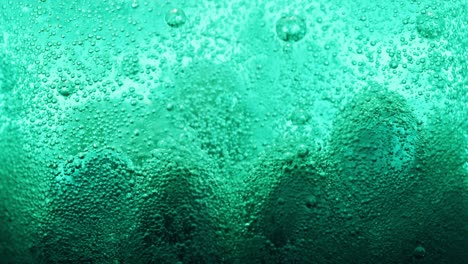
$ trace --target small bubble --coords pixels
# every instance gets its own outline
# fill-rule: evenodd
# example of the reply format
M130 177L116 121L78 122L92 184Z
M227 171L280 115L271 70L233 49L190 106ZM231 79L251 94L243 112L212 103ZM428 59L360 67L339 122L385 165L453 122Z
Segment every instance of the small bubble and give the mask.
M426 251L424 247L420 245L416 247L413 253L413 255L416 259L420 259L424 258L424 257L426 253Z
M298 146L298 153L297 153L300 158L304 158L304 157L308 156L309 152L309 150L306 145L302 144Z
M394 60L391 61L389 66L391 67L389 68L396 69L398 66L398 62Z
M174 109L174 105L170 103L169 102L166 106L167 111L172 111Z
M165 20L168 25L172 27L177 28L183 25L186 21L186 16L183 10L175 8L171 10L166 13Z
M276 24L276 32L278 37L282 40L288 42L293 41L295 42L301 40L305 36L306 32L306 24L304 19L295 15L290 15L288 16L284 16L279 19Z
M318 203L318 202L317 198L313 195L309 195L305 200L305 203L306 207L310 209L316 207Z

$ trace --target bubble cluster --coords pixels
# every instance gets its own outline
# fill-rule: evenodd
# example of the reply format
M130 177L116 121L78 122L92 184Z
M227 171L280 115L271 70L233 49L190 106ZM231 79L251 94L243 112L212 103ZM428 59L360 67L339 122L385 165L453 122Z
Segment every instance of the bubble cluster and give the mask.
M284 41L289 42L296 42L304 38L307 32L306 24L305 20L301 17L294 15L287 15L281 17L276 24L276 31L278 38Z
M121 66L121 70L124 76L128 77L129 78L135 78L141 69L138 54L133 53L135 54L129 54L125 55L122 59Z
M17 80L19 76L18 67L15 63L12 57L5 54L0 53L0 92L9 91L13 90L16 84Z
M74 93L76 90L73 86L73 85L68 82L63 82L57 89L59 94L65 97L67 97Z
M319 263L326 263L325 259L318 253L324 250L338 254L332 247L334 241L332 237L326 235L327 230L319 227L325 227L333 229L333 222L335 217L331 214L329 201L335 197L336 191L327 186L326 182L330 183L331 177L324 181L320 158L317 152L310 152L306 155L287 154L295 145L302 149L311 147L293 140L270 149L267 154L261 157L248 178L248 183L245 197L247 218L250 222L247 228L247 235L242 248L246 257L243 263L278 263L274 261L280 259L288 263L306 263L313 258ZM257 239L269 242L267 243L258 243ZM269 254L259 254L259 252L273 252ZM255 201L265 201L260 203Z
M445 30L445 23L444 18L439 15L435 13L429 12L425 12L425 13L418 15L416 21L416 27L417 31L422 37L431 39L436 38L442 35Z
M205 162L202 154L191 147L190 152L170 142L152 152L154 157L147 160L143 168L144 181L141 190L142 198L138 206L140 212L137 217L137 226L132 245L132 250L136 253L137 259L130 258L130 263L212 263L218 263L220 246L219 239L215 231L216 227L216 216L208 198L214 195L212 191L214 186L205 184L211 182L213 175L212 167L209 163Z
M49 200L47 215L44 220L45 225L37 247L40 260L49 263L65 262L72 263L86 263L86 260L99 261L103 258L102 254L116 257L117 252L130 222L134 175L131 161L121 154L111 149L103 149L67 158L60 167L60 171L55 178L47 196ZM91 250L84 250L78 254L70 254L74 247L80 246L84 249L86 244L92 244L97 253ZM113 231L120 235L112 234Z

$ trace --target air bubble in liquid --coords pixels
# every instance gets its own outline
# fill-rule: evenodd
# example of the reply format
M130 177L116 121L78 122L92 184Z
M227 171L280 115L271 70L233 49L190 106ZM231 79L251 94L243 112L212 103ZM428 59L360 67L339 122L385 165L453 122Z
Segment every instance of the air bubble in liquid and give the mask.
M276 32L278 37L282 40L288 42L293 41L295 42L301 40L305 36L306 32L306 24L304 19L298 16L294 15L286 15L288 16L283 16L277 21L276 26Z
M173 9L172 9L166 13L165 20L168 25L172 27L177 28L185 24L186 20L186 16L184 11L180 9L176 8L175 8Z

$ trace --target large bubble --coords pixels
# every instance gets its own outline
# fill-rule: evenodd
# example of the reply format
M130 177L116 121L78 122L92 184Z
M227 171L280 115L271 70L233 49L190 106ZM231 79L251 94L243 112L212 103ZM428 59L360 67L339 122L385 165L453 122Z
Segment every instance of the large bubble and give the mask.
M284 41L289 42L296 42L303 39L307 32L306 22L302 17L295 15L284 15L277 21L276 26L276 31L278 38Z
M186 18L187 20L185 13L182 9L176 8L169 10L166 14L165 19L166 23L170 26L176 28L180 27L186 23Z

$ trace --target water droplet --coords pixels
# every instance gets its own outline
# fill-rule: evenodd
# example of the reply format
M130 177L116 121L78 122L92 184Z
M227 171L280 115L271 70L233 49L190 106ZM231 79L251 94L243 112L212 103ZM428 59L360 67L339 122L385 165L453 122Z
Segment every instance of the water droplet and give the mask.
M289 42L290 40L295 42L301 40L305 36L306 32L306 24L304 19L298 16L294 15L287 15L289 16L284 16L280 18L277 22L276 27L276 31L277 35L281 40Z
M176 8L167 12L165 18L166 23L170 26L176 28L182 26L186 21L186 16L183 10Z

